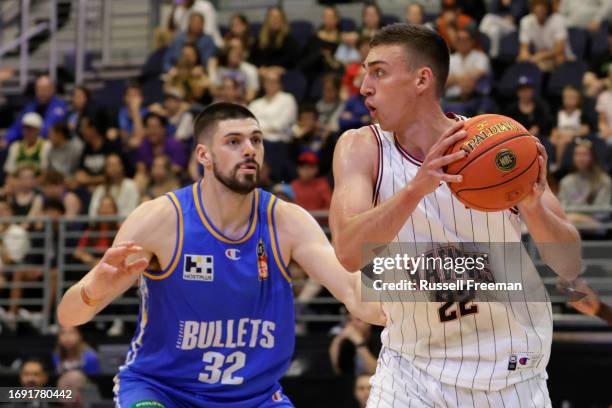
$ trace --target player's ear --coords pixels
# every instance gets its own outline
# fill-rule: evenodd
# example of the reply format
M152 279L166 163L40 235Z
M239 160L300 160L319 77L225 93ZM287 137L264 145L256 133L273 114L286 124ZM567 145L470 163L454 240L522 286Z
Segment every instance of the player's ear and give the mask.
M195 153L196 157L196 160L205 167L206 167L211 164L212 164L212 155L210 150L208 146L204 144L199 143L196 147Z
M429 67L423 67L416 70L415 82L415 86L417 94L421 94L431 87L433 84L433 73Z

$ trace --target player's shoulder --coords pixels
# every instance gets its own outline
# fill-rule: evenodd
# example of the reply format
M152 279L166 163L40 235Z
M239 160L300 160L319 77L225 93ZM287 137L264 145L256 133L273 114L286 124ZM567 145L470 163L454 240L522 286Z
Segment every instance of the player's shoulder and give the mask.
M374 149L374 153L378 145L376 133L372 126L365 126L355 129L350 129L344 132L340 137L338 141L338 148L351 149L361 149L366 148L369 150Z
M142 231L145 235L151 233L157 234L167 232L172 232L176 225L176 211L169 197L162 196L142 203L129 215L124 224L132 225Z
M336 176L337 170L344 168L350 169L354 172L356 167L365 169L369 168L374 171L377 166L380 146L379 141L374 129L368 125L360 128L348 130L343 133L339 139L334 152L334 175Z

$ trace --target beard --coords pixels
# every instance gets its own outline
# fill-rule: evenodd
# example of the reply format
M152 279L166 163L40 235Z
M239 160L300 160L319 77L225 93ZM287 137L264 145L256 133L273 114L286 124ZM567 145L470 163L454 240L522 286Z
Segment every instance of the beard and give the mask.
M218 165L213 156L213 173L216 179L225 186L232 191L239 194L246 195L252 192L258 184L260 177L260 165L254 160L247 160L240 163L234 167L229 175L225 175L218 171ZM238 176L238 171L241 165L246 164L247 163L256 165L256 170L255 174L246 174L242 176Z

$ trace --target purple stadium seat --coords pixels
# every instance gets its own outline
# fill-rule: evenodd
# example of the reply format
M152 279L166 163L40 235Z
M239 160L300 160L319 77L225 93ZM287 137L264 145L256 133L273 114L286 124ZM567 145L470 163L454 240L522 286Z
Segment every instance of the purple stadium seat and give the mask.
M572 85L580 89L582 85L582 80L587 68L586 62L580 61L567 61L561 65L554 71L552 73L548 84L547 91L548 95L555 97L561 96L563 88L568 85Z
M357 25L353 19L348 17L343 17L340 19L339 26L341 31L345 31L346 32L350 31L354 31L357 29Z
M382 25L384 26L399 22L400 22L400 19L395 15L390 14L386 14L382 16Z
M512 97L516 94L516 90L519 79L524 76L530 78L534 83L534 87L536 94L539 93L541 86L541 81L542 73L536 65L528 62L517 62L508 67L502 76L497 86L500 94L506 98Z
M295 98L298 104L302 101L306 95L307 87L307 82L305 77L300 71L296 70L289 70L284 73L281 79L284 91L291 93Z
M520 48L519 39L519 35L517 31L506 35L501 38L500 43L499 55L499 59L505 62L511 63L515 61L519 53Z
M579 28L569 28L569 39L571 48L573 52L577 59L584 59L586 55L587 45L588 39L588 35L587 31Z
M307 42L314 32L313 24L309 21L303 20L296 20L290 22L290 27L291 33L294 38L301 48L304 48Z

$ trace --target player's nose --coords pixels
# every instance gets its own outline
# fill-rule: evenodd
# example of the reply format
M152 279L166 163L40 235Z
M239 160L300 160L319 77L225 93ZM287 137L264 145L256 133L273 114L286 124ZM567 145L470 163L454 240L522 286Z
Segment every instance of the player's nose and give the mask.
M360 89L360 91L361 95L366 96L373 95L374 91L374 90L370 83L369 79L367 75L365 75L362 82Z

